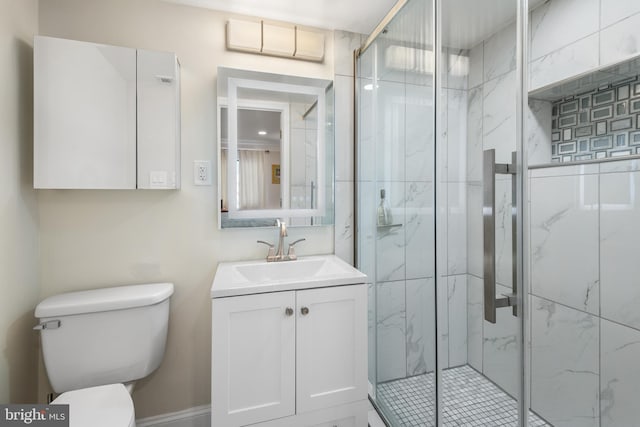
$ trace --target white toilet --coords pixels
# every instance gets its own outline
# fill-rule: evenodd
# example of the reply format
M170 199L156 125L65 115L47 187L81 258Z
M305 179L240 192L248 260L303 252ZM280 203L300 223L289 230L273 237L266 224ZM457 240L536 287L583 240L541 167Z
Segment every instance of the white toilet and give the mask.
M151 284L124 286L61 294L45 299L36 307L35 314L40 323L34 328L40 330L45 367L54 392L63 393L52 404L70 404L70 427L135 427L135 412L130 394L133 388L133 382L150 374L159 366L163 358L167 335L170 297L173 293L173 283L156 283Z

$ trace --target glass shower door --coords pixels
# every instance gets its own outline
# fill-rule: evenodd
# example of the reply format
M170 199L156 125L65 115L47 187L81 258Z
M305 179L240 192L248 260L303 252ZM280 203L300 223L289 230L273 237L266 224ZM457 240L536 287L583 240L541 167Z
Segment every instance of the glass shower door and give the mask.
M523 204L524 197L523 120L524 79L523 66L527 1L409 0L366 42L357 59L357 264L372 279L369 291L369 376L373 401L392 426L444 426L546 425L536 414L527 415L524 360L525 329L523 287Z
M357 184L357 265L372 281L369 290L369 376L372 398L392 425L436 425L435 382L436 360L435 325L435 297L434 136L436 103L434 99L433 4L432 0L417 0L406 3L401 9L361 51L357 63Z
M523 287L523 241L524 205L523 154L524 44L527 16L526 1L501 1L483 2L461 0L457 1L440 1L438 52L436 59L440 69L439 92L439 131L436 135L438 185L436 189L439 214L436 218L438 267L438 287L447 291L446 303L437 305L439 334L444 344L440 353L441 391L441 425L498 426L545 425L535 414L527 415L524 372L525 334Z

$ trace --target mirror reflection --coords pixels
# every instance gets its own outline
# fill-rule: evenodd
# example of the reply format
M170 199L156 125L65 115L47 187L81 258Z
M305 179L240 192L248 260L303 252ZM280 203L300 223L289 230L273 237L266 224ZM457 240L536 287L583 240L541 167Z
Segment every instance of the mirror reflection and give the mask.
M237 184L235 190L237 194L237 209L280 209L282 205L280 178L282 126L282 111L244 108L238 108L238 121L246 124L238 130L238 138L237 149L238 153ZM225 167L228 161L228 109L224 106L221 110L221 165ZM229 198L227 185L223 185L222 190L222 211L228 211ZM221 179L226 183L227 172L226 167Z
M272 226L276 218L284 219L289 225L325 225L333 223L333 89L331 81L230 69L220 67L218 76L219 158L219 182L220 224L222 228L235 227Z

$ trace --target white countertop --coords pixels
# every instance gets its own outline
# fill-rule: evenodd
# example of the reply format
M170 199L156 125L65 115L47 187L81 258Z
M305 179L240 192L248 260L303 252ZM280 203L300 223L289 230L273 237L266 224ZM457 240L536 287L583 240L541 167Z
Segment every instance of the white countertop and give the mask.
M272 262L268 263L264 260L258 260L238 262L227 262L219 264L211 287L211 298L218 298L272 292L276 292L367 283L366 275L334 255L322 255L318 256L301 257L294 261Z

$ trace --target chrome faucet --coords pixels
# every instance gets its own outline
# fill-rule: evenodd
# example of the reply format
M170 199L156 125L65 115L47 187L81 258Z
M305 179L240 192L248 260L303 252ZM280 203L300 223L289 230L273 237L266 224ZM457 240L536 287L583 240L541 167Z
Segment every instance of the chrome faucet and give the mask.
M279 242L276 254L276 260L283 260L284 256L284 237L288 236L285 222L281 221L280 219L276 219L276 225L279 229Z
M269 247L266 259L267 262L292 261L297 259L294 249L294 246L299 243L306 240L304 237L289 244L286 256L284 253L284 238L288 235L287 233L286 224L278 219L276 219L275 226L278 227L279 237L278 248L276 250L273 244L260 240L256 241Z

